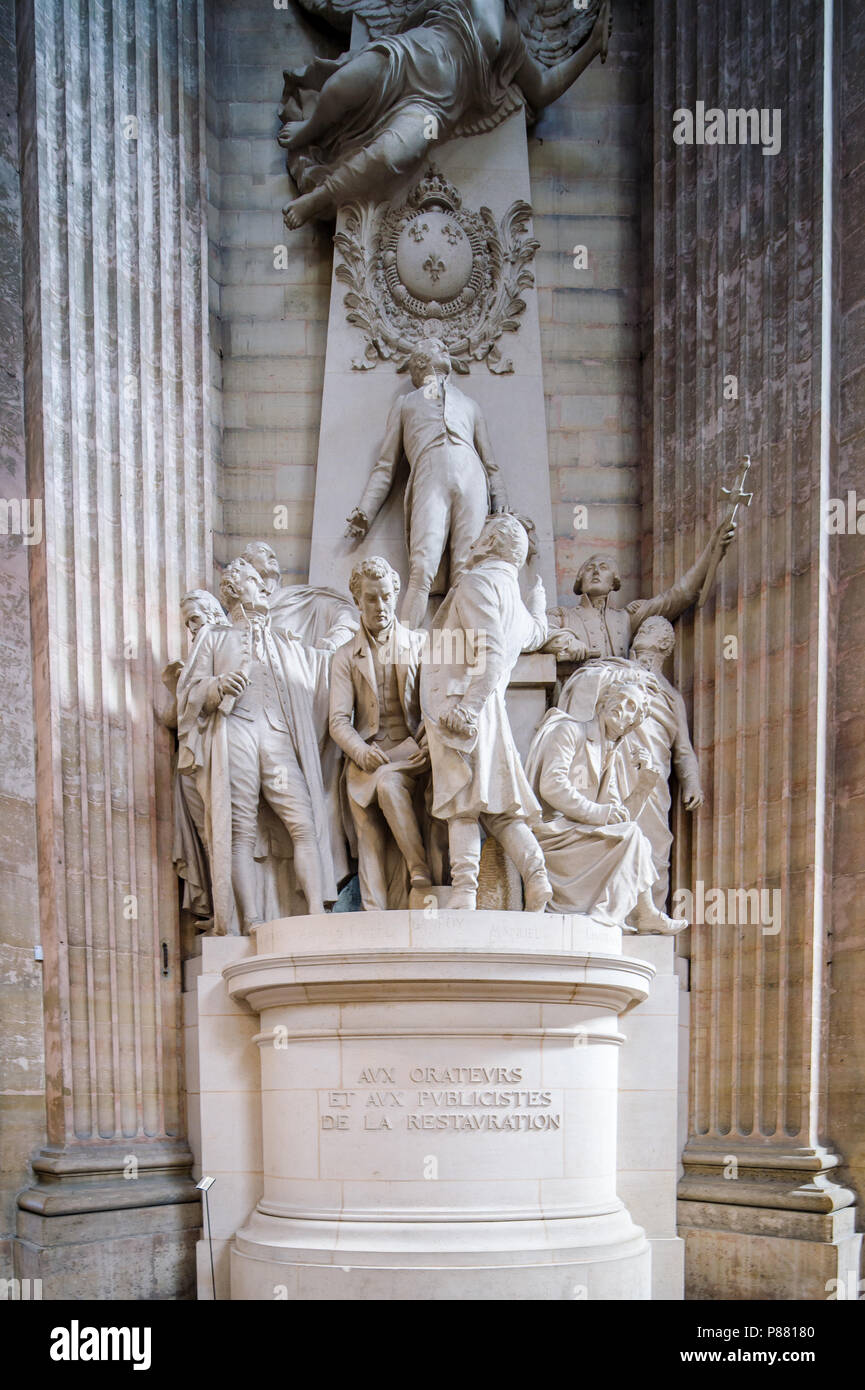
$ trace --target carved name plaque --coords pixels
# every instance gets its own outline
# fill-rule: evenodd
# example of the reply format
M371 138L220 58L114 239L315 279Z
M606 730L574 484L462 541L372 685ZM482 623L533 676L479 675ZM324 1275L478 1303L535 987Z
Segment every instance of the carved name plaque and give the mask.
M522 1067L413 1066L401 1074L399 1067L367 1066L360 1070L355 1088L343 1090L322 1090L318 1091L322 1130L336 1131L356 1129L383 1131L450 1131L460 1133L522 1133L555 1131L561 1127L561 1092L526 1087Z

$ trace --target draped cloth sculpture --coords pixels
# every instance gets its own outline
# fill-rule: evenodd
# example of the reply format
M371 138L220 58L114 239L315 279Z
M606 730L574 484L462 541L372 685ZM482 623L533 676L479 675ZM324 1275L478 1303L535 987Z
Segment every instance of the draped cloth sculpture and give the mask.
M231 622L204 626L198 637L177 689L181 771L194 775L205 809L205 840L210 853L216 933L231 931L235 896L243 930L262 918L261 894L253 867L260 797L264 796L291 836L297 877L311 913L337 898L337 882L348 872L342 835L329 810L323 784L314 717L315 690L326 682L329 654L305 647L270 624L266 595L259 575L247 561L237 559L224 572L220 592L231 608Z
M594 672L583 677L577 694L572 694L573 715L558 707L548 712L534 736L525 769L542 808L542 820L533 827L542 849L553 890L552 907L558 911L583 913L607 925L645 933L668 934L684 929L685 922L675 922L654 906L651 891L657 876L650 841L634 821L619 784L623 738L644 719L649 707L649 689L637 670L620 681L605 681L605 663L598 663Z
M306 7L333 20L357 14L372 30L370 42L336 60L316 59L302 70L285 73L279 140L301 194L283 209L287 226L295 229L311 218L331 218L338 207L355 198L385 198L398 180L416 171L436 145L455 136L489 131L525 103L537 110L559 98L598 54L605 58L610 21L610 0L591 0L588 10L559 6L550 26L545 3L521 5L521 16L510 0L427 0L410 8L395 0L303 0ZM546 68L545 32L556 25L562 38L563 59Z
M690 737L683 697L662 674L661 665L676 643L672 625L661 617L650 617L636 633L630 659L609 658L602 662L589 662L572 675L560 693L559 707L571 714L584 705L585 690L595 682L600 669L602 682L633 679L639 672L651 673L646 685L647 705L644 718L626 735L618 769L618 785L625 799L634 792L639 768L655 770L656 776L635 812L635 821L650 841L657 878L652 889L655 905L662 910L667 902L672 835L669 824L671 801L669 786L671 768L675 766L685 810L694 811L702 804L699 767Z
M537 650L545 641L544 589L538 576L525 605L520 595L518 572L527 559L528 539L522 524L511 514L490 518L472 549L469 568L446 598L433 623L430 658L421 671L421 699L432 762L432 815L447 822L453 895L449 906L457 910L476 908L482 827L497 839L518 868L524 883L526 911L542 910L551 893L541 853L528 825L540 812L513 740L505 704L505 693L512 669L521 651Z

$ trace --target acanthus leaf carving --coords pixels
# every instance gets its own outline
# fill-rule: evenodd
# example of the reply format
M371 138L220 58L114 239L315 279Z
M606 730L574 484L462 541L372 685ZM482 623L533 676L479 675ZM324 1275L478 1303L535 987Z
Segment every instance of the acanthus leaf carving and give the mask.
M498 341L504 332L517 332L527 304L521 295L535 286L531 264L540 244L528 233L532 207L520 199L507 210L498 226L490 209L467 210L459 191L432 165L400 205L349 204L343 229L333 239L341 259L334 274L349 289L344 298L347 322L360 329L366 340L363 356L352 360L353 370L371 371L381 360L395 361L398 371L404 371L413 345L432 332L446 341L456 373L468 374L471 361L482 361L496 375L513 373L513 361L503 356Z

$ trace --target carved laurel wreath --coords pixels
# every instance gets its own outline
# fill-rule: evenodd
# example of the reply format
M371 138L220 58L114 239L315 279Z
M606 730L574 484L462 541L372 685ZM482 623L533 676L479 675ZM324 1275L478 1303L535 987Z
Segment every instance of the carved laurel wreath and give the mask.
M504 332L517 332L526 304L520 293L535 285L530 265L540 244L527 234L532 207L521 199L508 208L498 227L488 207L475 212L463 208L459 191L432 165L400 206L353 203L346 205L344 227L333 239L342 259L334 274L350 290L344 297L348 322L362 329L366 342L364 355L351 361L354 370L371 370L382 360L393 360L402 372L418 339L432 334L446 341L455 371L467 375L472 360L485 361L490 371L502 375L513 371L513 361L503 357L498 342Z

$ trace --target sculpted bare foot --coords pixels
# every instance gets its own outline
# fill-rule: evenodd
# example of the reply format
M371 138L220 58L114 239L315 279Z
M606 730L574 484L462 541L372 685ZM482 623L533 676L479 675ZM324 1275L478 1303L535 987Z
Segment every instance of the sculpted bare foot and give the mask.
M298 133L304 128L305 121L286 122L281 128L277 137L277 141L285 150L290 152L297 148L296 139Z
M326 214L327 195L316 189L314 192L298 197L284 207L283 212L284 222L288 228L294 230L298 229L317 216L322 216Z

